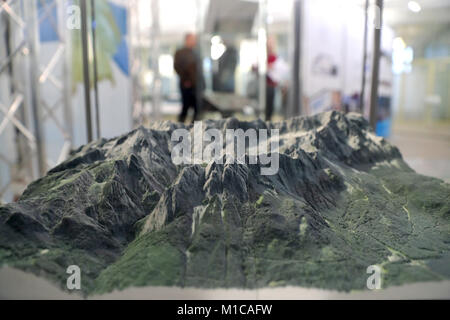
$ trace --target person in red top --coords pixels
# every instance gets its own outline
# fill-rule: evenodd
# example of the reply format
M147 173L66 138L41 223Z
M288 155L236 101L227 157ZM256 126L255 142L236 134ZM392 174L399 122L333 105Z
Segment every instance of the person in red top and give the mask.
M275 52L274 44L274 40L270 37L267 42L267 46L268 68L268 72L266 78L266 104L265 115L266 121L270 121L272 117L274 107L274 103L276 90L278 83L272 79L269 75L271 70L274 66L277 59L277 56Z

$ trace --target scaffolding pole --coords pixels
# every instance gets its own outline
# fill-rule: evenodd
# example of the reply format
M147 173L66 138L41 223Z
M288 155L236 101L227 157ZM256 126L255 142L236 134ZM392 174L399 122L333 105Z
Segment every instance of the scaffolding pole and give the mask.
M286 117L291 117L301 115L303 111L302 108L302 99L301 66L301 25L302 5L301 0L294 0L293 5L293 12L292 16L293 22L291 32L291 42L293 45L291 52L290 60L292 65L291 72L291 81L289 93L289 101L288 108L286 111Z
M39 64L38 57L38 43L39 45L38 35L39 27L37 13L37 5L35 1L31 1L26 5L24 7L25 21L27 25L26 30L26 40L28 44L29 63L30 91L30 100L33 118L34 133L36 144L36 148L38 159L38 168L39 176L44 176L47 171L47 163L45 147L45 142L43 138L43 131L41 125L41 115L39 89L39 73L38 68Z
M93 73L94 95L95 110L96 122L96 135L97 139L101 139L100 115L99 97L98 86L98 79L97 46L96 40L97 38L97 25L96 16L95 1L91 0L91 7L92 43L93 68Z
M376 0L376 12L379 16L377 20L374 25L374 44L373 63L371 87L370 110L370 124L375 131L376 129L378 110L378 97L379 75L380 64L381 50L381 38L383 7L383 0Z
M87 0L80 0L81 18L81 28L82 46L83 68L84 91L85 103L86 122L87 134L87 139L88 143L93 141L92 116L91 106L90 91L89 61L89 55L88 32L87 9Z
M153 80L151 90L152 100L152 114L154 119L159 119L160 115L161 95L161 78L159 70L160 41L160 11L159 0L151 0L152 23L152 27L150 31L151 61L151 69L153 72Z
M63 116L67 134L64 149L59 158L58 162L65 160L70 151L74 143L73 138L74 133L73 122L71 98L70 78L72 69L70 65L71 57L71 48L70 44L71 40L69 30L65 26L65 17L67 10L67 2L63 0L59 0L58 13L59 27L61 31L59 34L60 40L64 45L64 53L62 57L62 77L63 89L62 93L63 97Z
M361 88L359 105L359 109L360 113L364 113L364 109L365 93L366 83L367 53L368 31L368 18L369 4L369 0L365 0L364 15L365 16L364 23L364 29L363 48L363 52L362 73Z
M129 13L130 39L130 48L131 76L131 92L132 116L133 126L136 127L143 124L145 115L144 110L144 105L143 90L141 82L141 72L144 68L142 49L141 47L142 41L141 22L139 16L139 11L141 2L139 0L135 0L129 3Z
M267 0L259 0L258 21L258 60L259 90L258 95L259 107L257 110L257 116L261 118L261 113L264 114L266 110L267 103L266 99L267 85Z

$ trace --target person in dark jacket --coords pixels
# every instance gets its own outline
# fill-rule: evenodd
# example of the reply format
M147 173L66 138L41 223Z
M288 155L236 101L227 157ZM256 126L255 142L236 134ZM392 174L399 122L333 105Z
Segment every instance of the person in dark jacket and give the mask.
M195 51L197 40L195 34L190 33L185 36L184 47L180 49L175 53L174 64L174 68L180 79L180 88L182 99L182 111L179 117L179 122L184 122L186 118L189 108L194 108L194 117L192 123L198 118L197 92L198 70L198 59Z

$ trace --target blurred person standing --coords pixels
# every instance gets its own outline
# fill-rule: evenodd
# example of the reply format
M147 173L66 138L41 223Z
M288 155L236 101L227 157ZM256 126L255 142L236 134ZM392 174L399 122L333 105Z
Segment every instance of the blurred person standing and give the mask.
M274 108L276 90L278 83L271 74L273 72L278 58L275 51L275 44L273 38L269 38L267 42L267 71L268 69L266 80L266 106L265 115L266 121L270 121L272 117Z
M198 115L197 87L198 77L198 59L195 50L197 43L196 35L192 33L185 34L184 47L176 51L174 61L174 68L180 79L180 88L182 99L182 111L179 117L179 122L184 122L186 118L189 108L194 108L194 113L193 122L197 119Z

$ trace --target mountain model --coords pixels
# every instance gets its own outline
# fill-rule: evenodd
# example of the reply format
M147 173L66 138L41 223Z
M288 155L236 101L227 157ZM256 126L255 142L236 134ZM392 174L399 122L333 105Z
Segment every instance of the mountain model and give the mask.
M342 290L365 289L369 266L378 265L381 269L383 287L421 281L437 281L450 278L450 186L442 181L417 174L406 165L397 149L382 138L376 137L365 120L360 115L329 112L310 117L299 117L277 123L259 121L243 122L233 119L203 122L204 128L229 129L279 129L279 171L273 175L261 175L261 164L233 163L173 164L171 153L174 146L171 136L175 129L185 128L192 132L193 126L163 122L155 124L151 129L139 128L118 138L94 142L73 152L69 159L29 186L18 202L0 206L0 263L45 277L65 288L68 265L78 265L82 274L82 289L85 294L103 293L135 286L168 286L214 288L256 288L287 285Z

